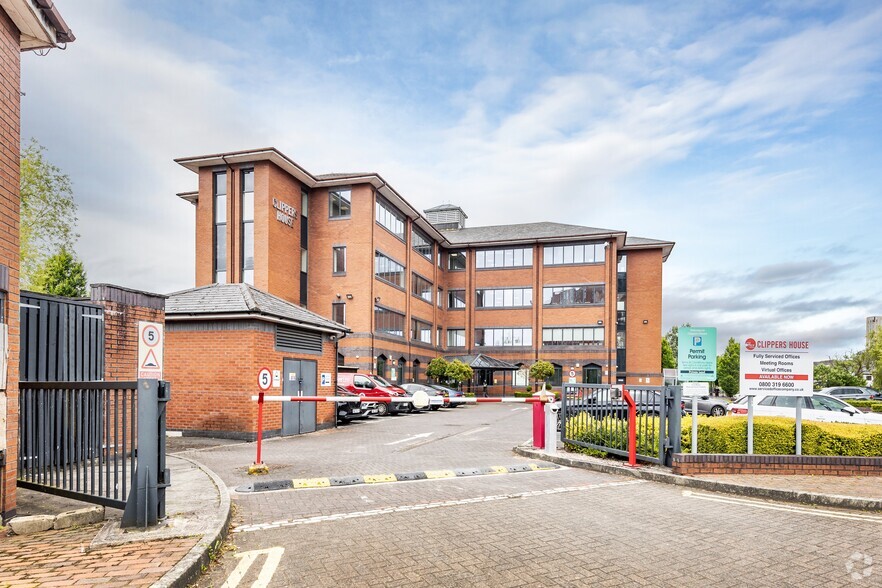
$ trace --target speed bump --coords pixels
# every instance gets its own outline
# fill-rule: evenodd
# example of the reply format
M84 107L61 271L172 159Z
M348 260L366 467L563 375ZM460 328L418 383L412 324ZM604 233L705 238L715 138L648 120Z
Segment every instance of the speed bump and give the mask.
M314 488L327 487L331 486L329 478L309 478L305 479L295 479L291 481L294 489L305 488Z
M428 479L437 479L452 478L456 477L456 472L452 470L433 470L431 471L427 471L425 472Z
M383 483L393 482L397 481L395 474L380 474L376 475L364 475L364 481L366 484Z

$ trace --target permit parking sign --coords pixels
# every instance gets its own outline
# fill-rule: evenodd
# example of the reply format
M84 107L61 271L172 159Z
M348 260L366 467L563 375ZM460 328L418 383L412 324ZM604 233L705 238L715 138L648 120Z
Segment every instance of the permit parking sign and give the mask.
M689 381L696 382L713 382L717 379L716 360L716 328L710 327L679 327L678 332L678 379L683 382Z
M784 337L775 338L757 337L746 337L742 343L740 358L740 393L753 396L760 395L812 396L813 388L813 365L810 341Z

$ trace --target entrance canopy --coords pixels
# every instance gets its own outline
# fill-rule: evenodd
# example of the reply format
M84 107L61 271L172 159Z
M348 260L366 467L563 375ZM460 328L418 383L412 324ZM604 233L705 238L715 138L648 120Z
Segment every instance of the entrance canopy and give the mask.
M521 368L517 365L482 354L475 355L449 356L444 357L448 361L459 360L476 370L507 371L516 371Z

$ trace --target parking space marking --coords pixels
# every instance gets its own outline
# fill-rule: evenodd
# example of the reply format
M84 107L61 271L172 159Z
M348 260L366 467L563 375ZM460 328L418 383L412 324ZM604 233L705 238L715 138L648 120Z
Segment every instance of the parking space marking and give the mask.
M385 443L386 446L390 446L417 440L429 437L434 433L432 432L422 433L418 434L402 439L389 443Z
M483 431L488 430L489 427L482 427L474 429L461 433L463 437L472 435Z
M240 583L257 557L261 555L266 555L266 560L259 573L257 579L251 584L252 588L266 588L274 575L282 556L285 551L283 547L274 547L266 549L255 550L239 553L234 556L240 560L221 588L237 588Z
M868 522L882 524L882 517L873 515L850 512L833 511L793 505L776 504L748 499L699 493L686 490L681 493L685 497L727 504L739 505L762 509L803 514L814 516Z
M481 496L472 498L398 506L370 510L309 517L269 523L246 525L234 528L232 533L244 533L276 529L287 527L368 517L446 507L485 503L513 499L520 499L565 493L588 491L598 489L635 485L648 483L644 480L630 480L628 481L599 483L586 485L561 487L548 489L505 494Z

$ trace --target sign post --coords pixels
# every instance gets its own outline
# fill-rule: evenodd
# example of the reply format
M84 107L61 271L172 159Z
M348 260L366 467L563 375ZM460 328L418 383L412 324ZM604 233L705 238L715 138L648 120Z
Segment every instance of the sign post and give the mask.
M717 379L716 358L716 327L680 327L678 331L678 378L683 384L683 395L692 397L692 421L691 450L692 454L698 454L698 401L700 397L709 393L709 382L713 382Z
M138 346L138 379L162 379L163 355L163 324L153 322L139 321L138 326L139 337Z
M813 380L813 366L810 341L801 340L791 340L784 338L759 338L747 337L741 346L740 365L740 392L748 396L748 453L753 454L753 396L758 394L765 395L796 397L795 405L796 427L796 455L802 455L802 397L812 396Z

